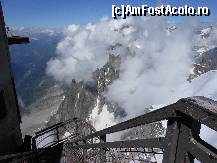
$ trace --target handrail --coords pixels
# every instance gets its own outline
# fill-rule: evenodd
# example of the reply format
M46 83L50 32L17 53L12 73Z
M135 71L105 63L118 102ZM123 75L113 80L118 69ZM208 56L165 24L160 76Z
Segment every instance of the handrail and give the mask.
M211 128L217 131L217 102L210 99L203 97L199 96L197 97L193 97L189 98L181 99L175 103L164 107L160 109L156 110L126 121L107 128L96 132L81 139L84 139L82 140L90 139L96 137L121 131L135 127L142 125L149 124L155 122L173 118L179 118L178 112L181 112L192 117L193 119L197 120Z
M217 131L217 102L204 97L192 97L178 100L176 103L169 105L157 110L148 113L96 132L92 132L90 123L89 125L91 132L88 132L88 135L80 133L76 130L68 136L59 138L61 130L63 132L68 130L66 126L70 126L72 122L82 121L85 124L89 124L77 118L76 118L62 122L37 132L33 140L34 143L37 138L40 138L39 141L47 138L49 133L53 131L56 131L57 139L52 142L49 142L45 148L35 149L31 152L0 157L0 161L2 160L9 159L8 160L21 157L23 160L43 154L46 155L46 151L55 148L59 145L65 145L64 150L78 150L75 152L70 153L70 158L72 153L77 154L72 156L78 159L74 162L79 162L91 160L91 157L95 157L94 162L105 162L108 157L108 154L111 154L111 159L120 159L120 157L126 157L132 160L137 160L141 158L134 158L134 152L140 152L139 150L144 149L143 153L156 154L163 154L163 163L193 163L195 157L202 162L217 163L217 149L203 140L199 136L201 124L203 124ZM140 126L158 122L163 120L167 120L167 129L165 137L155 137L147 139L124 140L109 142L106 141L106 135ZM126 153L119 156L115 156L118 152L118 148L120 153ZM76 129L82 129L77 125ZM157 147L157 151L152 150ZM117 149L115 153L112 149ZM99 141L94 141L96 139Z
M92 131L90 132L95 132L95 130L92 125L80 119L75 117L75 118L67 120L68 121L58 123L35 133L35 135L32 139L33 144L32 147L33 149L42 148L48 146L54 146L56 145L64 142L75 137L80 138L78 134L79 127L85 127L85 125ZM76 131L69 131L69 129L65 127L67 126L67 125L71 127L74 126ZM66 131L70 135L66 136L64 135ZM79 126L81 123L85 124L83 126ZM41 146L42 142L46 143ZM47 143L46 140L48 140L49 141ZM55 139L53 140L49 140L50 139ZM40 145L41 147L38 146Z
M199 96L197 97L185 98L179 100L175 103L157 110L148 113L143 115L118 124L96 132L87 136L69 143L73 144L73 148L85 150L90 149L104 149L129 147L133 148L144 147L152 148L157 146L157 144L161 144L160 148L164 149L163 163L175 163L190 161L188 162L193 162L194 158L207 162L217 162L217 150L213 147L201 139L199 135L200 131L201 123L217 131L217 102L210 99L203 97ZM166 136L161 138L129 140L123 141L106 142L106 135L132 128L160 121L168 119L167 126L167 131ZM104 142L94 143L84 143L91 139L100 138L104 136ZM196 149L196 153L194 150L191 149ZM80 141L83 144L79 144Z
M57 127L61 127L67 124L77 120L79 118L72 118L74 119L70 119L64 122L60 122L51 126L41 130L35 133L36 136L39 136L51 131L56 129Z

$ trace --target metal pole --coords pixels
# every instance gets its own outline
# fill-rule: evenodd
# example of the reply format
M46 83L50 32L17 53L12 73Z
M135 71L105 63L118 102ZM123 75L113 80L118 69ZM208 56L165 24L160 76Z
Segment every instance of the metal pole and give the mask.
M102 149L100 151L100 159L102 163L105 162L106 162L106 148ZM103 141L105 144L106 140L106 135L102 135L101 137L100 135L100 140L101 144Z

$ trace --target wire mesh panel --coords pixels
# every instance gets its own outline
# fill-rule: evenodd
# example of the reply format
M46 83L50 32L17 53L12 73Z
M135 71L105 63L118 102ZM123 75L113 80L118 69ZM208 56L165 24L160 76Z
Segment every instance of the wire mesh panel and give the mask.
M37 132L35 137L34 138L36 148L45 148L51 146L67 141L71 141L82 137L86 135L88 135L94 132L95 131L93 127L88 123L79 119L75 118L74 119L66 121L67 122L57 124L39 132Z
M63 159L62 158L62 163L76 163L80 162L95 163L100 163L104 162L111 163L123 163L134 162L139 163L139 162L143 163L162 162L163 156L163 149L157 148L159 149L143 148L103 148L105 149L97 148L84 149L78 148L74 148L71 144L67 144L67 150Z
M113 163L123 163L134 162L139 163L139 162L143 163L162 162L163 156L163 148L145 148L142 143L140 145L138 142L135 148L133 143L130 144L130 140L142 140L157 137L164 135L165 131L161 122L156 122L149 124L145 125L141 125L137 127L131 128L127 130L120 134L120 138L122 142L115 144L115 142L106 142L106 138L100 137L94 137L90 139L81 140L92 133L88 127L88 126L78 129L79 135L76 139L70 140L64 143L61 162L64 163L76 163L80 162L95 163L100 163L104 162ZM99 145L99 147L86 147L92 144ZM109 147L108 143L112 143L114 147ZM100 143L104 143L104 147L100 147ZM127 144L131 147L122 147Z
M36 134L35 141L36 147L39 147L41 142L42 142L53 136L51 143L46 142L47 146L46 148L33 149L33 152L19 154L15 155L0 157L0 162L5 159L8 162L32 161L32 159L37 162L45 162L48 160L53 163L54 163L54 157L61 153L61 155L55 158L55 160L61 158L61 163L101 163L105 162L118 163L154 163L159 162L168 163L193 162L195 158L202 162L217 163L217 149L212 146L199 137L201 124L205 125L216 131L217 131L217 103L208 99L203 98L195 98L181 99L176 103L163 108L115 125L99 131L95 131L91 125L79 119L75 119L62 123L57 124L41 131ZM116 136L112 141L107 141L108 135L120 133L118 132L122 132L124 133L118 141ZM166 134L162 129L163 127L162 120L167 120Z
M182 99L175 103L163 108L115 125L82 138L70 144L69 147L73 152L76 148L77 154L75 151L73 156L77 162L94 162L98 163L105 162L113 162L117 163L128 162L148 162L146 163L157 162L169 163L178 162L191 162L195 158L203 162L211 162L215 163L217 160L217 150L213 147L202 140L199 136L201 123L217 131L217 120L216 116L217 110L217 103L211 100L201 97L196 97L192 98ZM107 135L124 131L124 133L121 137L121 141L117 141L117 137L114 142L107 142L105 138ZM167 120L167 128L165 133L163 122L163 120ZM91 142L93 138L98 138L98 143Z
M150 163L158 161L162 162L163 154L163 145L157 145L161 143L161 138L151 139L149 143L145 143L145 139L126 140L111 142L106 142L106 139L102 137L96 137L89 139L80 139L68 141L64 143L62 155L62 163L78 163L76 162L99 163L105 162L112 163L122 163L135 162L140 163L138 162ZM160 148L148 148L149 144L154 144L152 145ZM129 133L134 133L131 129ZM135 131L139 130L135 127ZM162 141L163 143L163 138Z

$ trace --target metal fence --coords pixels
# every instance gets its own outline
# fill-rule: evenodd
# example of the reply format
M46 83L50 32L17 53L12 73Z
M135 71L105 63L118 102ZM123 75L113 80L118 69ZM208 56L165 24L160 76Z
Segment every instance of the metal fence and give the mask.
M217 131L217 102L204 97L193 97L189 98L181 99L177 102L168 106L162 108L132 119L118 124L100 131L95 131L93 127L88 123L76 118L63 123L59 123L36 133L36 135L32 140L32 151L26 153L11 155L0 157L0 162L4 161L9 162L48 162L81 163L85 162L96 163L110 162L115 163L134 162L149 163L153 162L174 163L193 163L195 158L196 159L203 163L217 163L217 149L212 146L200 138L200 129L202 124L216 131ZM130 140L118 140L115 138L108 142L109 135L130 130L136 131L135 128L139 129L150 124L159 125L163 120L167 120L167 126L165 135L157 135L145 138L138 137ZM146 132L147 128L143 128L143 132Z
M175 103L157 110L124 122L89 135L73 142L68 142L77 153L78 157L74 156L74 162L147 162L155 162L159 159L152 160L154 156L156 159L156 154L162 154L162 163L192 163L196 159L203 163L217 163L217 150L212 146L200 138L200 133L201 123L212 129L217 131L217 102L203 97L194 97L192 98L182 99ZM106 142L106 137L110 134L122 131L139 126L161 121L163 120L167 120L167 124L166 135L163 137L144 139L127 140L121 141ZM93 139L98 139L98 142L94 142Z
M84 136L89 135L95 132L95 129L88 123L87 122L77 118L73 118L64 122L58 123L54 125L44 129L40 131L35 133L35 135L32 139L32 147L33 149L37 149L54 146L61 143L65 142L75 140Z
M69 152L65 145L66 142L75 141L75 140L92 133L96 130L88 123L84 121L77 118L73 118L73 119L65 121L65 122L58 123L54 125L44 129L34 134L36 135L31 139L29 150L30 148L30 151L2 156L0 156L0 163L9 163L7 162L16 163L59 163L65 154L65 153Z

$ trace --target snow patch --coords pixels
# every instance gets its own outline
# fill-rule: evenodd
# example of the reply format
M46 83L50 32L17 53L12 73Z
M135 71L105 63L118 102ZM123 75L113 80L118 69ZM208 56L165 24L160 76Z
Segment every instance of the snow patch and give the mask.
M70 136L71 134L70 133L66 131L63 136L63 140L64 139Z
M93 112L89 115L89 119L88 119L92 124L95 128L97 130L101 130L105 128L109 127L116 124L115 118L114 117L114 113L109 112L107 108L107 106L108 105L104 104L100 113L100 108L99 106L100 102L99 98L97 98L95 107L94 108L92 111Z

